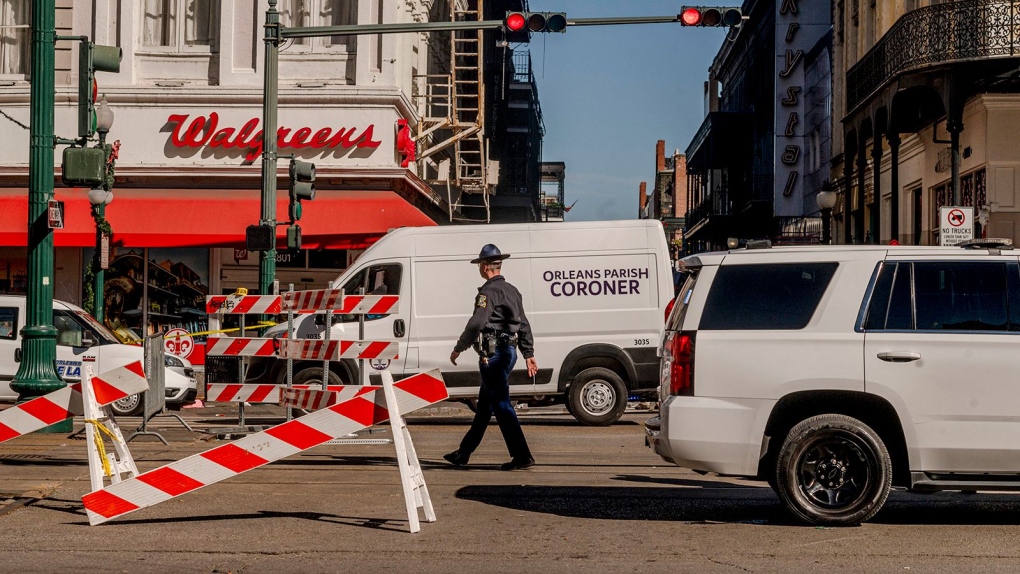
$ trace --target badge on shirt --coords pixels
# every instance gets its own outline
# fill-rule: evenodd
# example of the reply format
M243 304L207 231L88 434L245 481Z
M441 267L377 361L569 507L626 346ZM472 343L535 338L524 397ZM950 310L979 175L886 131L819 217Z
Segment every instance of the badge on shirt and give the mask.
M483 294L479 294L476 299L476 306L480 308L485 308L487 305L487 299L485 295Z

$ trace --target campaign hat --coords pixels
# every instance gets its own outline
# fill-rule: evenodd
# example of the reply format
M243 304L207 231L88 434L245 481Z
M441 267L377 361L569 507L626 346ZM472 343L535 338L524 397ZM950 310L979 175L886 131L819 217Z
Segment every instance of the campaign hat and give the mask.
M502 254L497 246L493 244L486 244L480 251L478 258L471 260L471 264L477 264L486 261L486 262L493 261L501 261L510 257L510 254Z

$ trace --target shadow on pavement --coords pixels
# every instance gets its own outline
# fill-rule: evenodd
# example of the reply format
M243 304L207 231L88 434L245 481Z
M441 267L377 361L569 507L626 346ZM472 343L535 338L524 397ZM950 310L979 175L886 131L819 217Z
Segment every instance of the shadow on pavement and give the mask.
M787 512L771 489L764 487L723 485L717 482L680 479L676 483L687 488L644 487L537 486L517 485L472 485L463 487L456 492L456 498L517 510L586 519L679 521L694 523L746 523L820 528L798 523ZM870 522L884 524L972 525L1005 525L1020 524L1020 497L1015 495L942 493L934 495L919 495L903 492L894 492L885 506Z
M324 522L334 524L397 532L406 532L408 527L407 520L368 517L346 516L334 514L311 512L293 512L259 511L254 513L238 514L225 514L149 519L115 520L108 523L105 527L125 525L208 522L262 519L297 519ZM72 525L88 526L87 516L79 499L68 500L68 499L49 498L32 503L31 507L70 514L83 518L82 522L67 523Z

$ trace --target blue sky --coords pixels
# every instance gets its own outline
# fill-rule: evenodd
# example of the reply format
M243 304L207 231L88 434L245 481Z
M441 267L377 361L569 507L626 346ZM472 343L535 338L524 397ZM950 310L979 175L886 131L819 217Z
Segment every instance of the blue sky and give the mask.
M704 118L703 88L708 68L725 38L723 28L685 28L675 24L656 24L568 27L565 34L533 34L530 48L546 129L542 161L562 161L566 163L565 204L578 203L566 216L567 221L626 219L637 218L639 182L654 182L656 140L665 140L667 155L686 148ZM627 16L671 16L680 12L681 3L658 0L529 0L531 11L562 11L572 18ZM737 5L741 2L715 2L708 0L695 5Z

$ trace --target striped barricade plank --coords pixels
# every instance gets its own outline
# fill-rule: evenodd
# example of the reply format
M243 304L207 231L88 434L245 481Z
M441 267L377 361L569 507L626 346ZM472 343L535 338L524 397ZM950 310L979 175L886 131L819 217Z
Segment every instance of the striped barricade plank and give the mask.
M328 289L326 290L315 290L288 292L281 294L283 310L296 312L323 311L331 310L338 313L351 314L392 314L399 311L399 297L395 295L345 295L343 290Z
M244 438L186 458L85 495L83 501L91 525L96 525L179 496L308 449L328 441L385 421L389 417L382 388L376 388L359 396ZM394 385L398 413L402 415L446 399L448 394L438 370L406 378Z
M72 417L82 415L84 411L80 383L76 383L0 412L0 443L41 429ZM125 366L117 368L92 378L94 392L98 406L104 406L122 398L147 390L148 386L140 360Z
M341 307L344 294L343 289L328 289L324 290L313 290L285 292L281 296L284 311L317 311L334 310Z
M219 356L275 356L275 340L270 338L230 337L208 337L206 355Z
M280 391L287 388L283 385L267 384L222 384L217 383L206 385L206 401L211 402L225 402L271 403L278 404L281 399ZM321 389L321 385L310 385L306 384L291 387L297 389L305 389L312 388ZM337 391L345 388L340 385L332 385L327 387L327 391Z
M281 297L277 295L215 295L206 297L206 313L213 314L281 314Z
M369 392L373 392L381 388L377 386L345 385L341 386L330 386L325 390L314 388L295 388L288 389L284 388L281 392L280 405L310 410L318 410L342 402Z
M387 359L391 360L399 358L399 347L396 341L351 341L337 340L331 341L300 339L279 339L279 357L285 359L312 360L327 360L334 361L342 359Z

